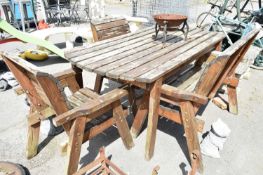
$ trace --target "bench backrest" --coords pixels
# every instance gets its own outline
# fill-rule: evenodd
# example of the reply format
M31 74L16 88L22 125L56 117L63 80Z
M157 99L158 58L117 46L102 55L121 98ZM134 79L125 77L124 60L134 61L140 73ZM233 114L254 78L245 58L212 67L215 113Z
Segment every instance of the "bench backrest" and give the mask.
M245 36L239 40L216 57L216 58L206 65L205 69L196 86L194 92L201 95L212 97L215 95L218 90L222 85L224 81L227 76L234 76L235 74L235 70L238 65L242 60L245 54L253 42L260 30L260 27L256 25L256 27L250 32Z
M127 20L123 19L109 18L111 19L95 20L91 21L91 28L93 36L95 42L107 39L125 34L130 33L130 29Z
M37 67L23 59L15 55L5 53L2 55L5 62L10 70L14 75L17 80L27 95L33 108L38 111L41 111L48 107L54 110L54 114L60 114L66 112L70 107L68 104L66 97L64 93L64 89L67 85L64 81L61 82L52 75L44 72L39 71ZM70 82L74 83L78 84L75 82ZM74 79L70 80L74 81Z

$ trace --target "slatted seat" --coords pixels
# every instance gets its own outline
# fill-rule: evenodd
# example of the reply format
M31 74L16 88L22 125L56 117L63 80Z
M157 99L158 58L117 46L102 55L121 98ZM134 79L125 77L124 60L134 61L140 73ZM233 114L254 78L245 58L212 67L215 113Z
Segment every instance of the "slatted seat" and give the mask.
M200 64L193 65L192 67L173 78L176 80L173 84L163 84L161 90L161 100L177 106L179 107L179 111L171 110L160 106L159 110L159 114L184 126L189 155L191 159L191 163L193 167L197 167L199 171L203 170L202 160L197 132L198 128L195 118L195 116L201 106L207 104L208 100L214 97L220 87L225 84L228 86L229 106L230 111L236 113L237 109L236 88L238 84L238 80L235 76L235 69L241 61L250 46L253 42L261 28L255 25L255 28L245 36L223 52L213 52L208 59L204 60L202 67L199 67Z
M67 174L71 175L77 172L82 142L83 143L99 134L114 124L116 124L119 133L126 148L129 149L134 146L127 122L125 118L128 114L128 113L122 109L121 99L129 94L123 89L116 89L101 95L94 92L87 88L82 88L82 78L74 70L70 70L54 75L39 71L38 67L22 59L15 54L4 53L3 56L5 62L16 78L27 95L30 101L30 109L28 117L28 132L27 153L27 157L31 158L37 154L38 147L39 133L41 121L55 114L53 122L56 126L62 126L68 135L69 137L67 152L68 152L68 159ZM65 89L68 89L72 95L66 95ZM112 112L112 117L104 114L109 112Z

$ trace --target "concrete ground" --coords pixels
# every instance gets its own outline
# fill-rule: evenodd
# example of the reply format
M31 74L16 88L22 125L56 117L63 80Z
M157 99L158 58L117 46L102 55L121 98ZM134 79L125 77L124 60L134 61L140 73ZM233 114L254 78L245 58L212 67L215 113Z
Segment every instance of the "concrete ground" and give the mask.
M216 159L203 156L204 168L204 175L259 175L263 174L263 167L262 163L263 155L261 149L263 142L262 136L263 130L262 124L263 120L262 116L263 110L263 95L262 91L263 87L263 71L251 70L249 78L240 80L238 93L239 111L239 115L233 115L228 112L220 109L210 102L205 108L203 113L199 115L205 122L205 126L203 133L209 130L213 122L220 118L230 127L231 133L226 142L223 149L220 153L221 159ZM150 175L153 169L156 165L160 166L159 174L162 175L174 174L179 175L185 175L189 172L190 166L187 157L187 151L186 142L183 136L184 132L182 127L164 119L160 119L158 125L157 137L154 156L151 161L144 160L144 152L146 133L145 127L137 139L134 140L135 144L134 148L130 150L126 150L123 145L116 129L112 127L83 145L82 144L81 157L79 165L81 167L89 163L95 159L98 153L100 147L105 146L107 155L111 156L111 160L119 166L126 173L132 175ZM27 121L26 117L29 107L24 103L25 95L17 96L12 89L0 93L0 161L9 161L21 164L30 170L32 175L61 175L65 174L66 160L66 156L60 153L60 144L64 142L67 138L64 132L55 137L50 137L46 135L45 127L41 128L41 134L39 150L39 154L29 161L25 157L27 126ZM70 67L70 64L59 59L55 58L48 61L53 63L51 66L44 63L39 64L40 69L47 72L56 71ZM94 75L84 71L84 77L85 85L92 88L94 84ZM15 48L20 49L31 46L18 43L14 45L9 45L1 46L0 50L11 51ZM106 80L103 88L108 90L117 86L117 84ZM130 126L134 117L129 115L128 119Z

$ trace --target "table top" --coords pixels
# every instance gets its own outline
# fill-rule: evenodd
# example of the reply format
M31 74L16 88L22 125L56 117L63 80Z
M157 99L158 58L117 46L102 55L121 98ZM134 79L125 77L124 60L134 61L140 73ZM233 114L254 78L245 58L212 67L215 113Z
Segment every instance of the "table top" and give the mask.
M187 40L185 42L183 33L179 31L173 32L168 32L166 43L162 43L162 32L160 32L156 40L151 36L155 34L155 31L153 27L148 28L145 28L135 33L131 33L106 40L97 42L87 46L76 47L65 53L65 58L73 64L82 69L99 74L106 77L115 79L140 82L145 83L151 83L171 72L175 70L184 64L192 61L214 49L216 44L222 41L225 37L223 33L212 32L204 31L198 28L190 28Z

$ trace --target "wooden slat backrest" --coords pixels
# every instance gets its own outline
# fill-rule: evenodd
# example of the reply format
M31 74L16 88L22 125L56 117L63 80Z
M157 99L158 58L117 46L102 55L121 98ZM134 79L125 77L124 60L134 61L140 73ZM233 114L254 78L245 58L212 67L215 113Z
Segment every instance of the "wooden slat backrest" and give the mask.
M224 69L224 68L228 61L229 56L227 55L223 55L219 56L206 65L202 74L195 87L194 92L200 95L207 96L213 87L217 80L220 75Z
M91 21L91 27L93 35L94 41L100 41L118 36L125 34L130 33L130 31L128 23L125 19L117 19L111 18L113 19L106 19L94 21Z
M33 65L27 62L21 58L19 57L5 53L2 55L6 64L11 71L14 75L19 83L26 93L30 101L37 110L41 110L48 106L50 102L48 102L46 97L44 97L44 93L41 88L41 87L37 82L36 76L34 76L38 73L37 68Z
M220 54L205 67L204 71L197 84L195 88L194 92L200 95L209 96L214 96L215 92L219 89L223 82L226 77L227 76L234 73L235 69L243 58L250 46L259 32L260 28L256 26L254 29L245 36L239 40Z
M260 32L261 28L262 27L256 24L254 29L246 35L231 46L224 51L223 53L229 55L230 57L226 67L224 69L222 73L214 86L209 94L210 99L211 98L214 97L219 88L221 87L223 83L227 76L235 76L235 70L239 63L241 62L249 48L254 41L257 35Z
M30 63L15 55L4 53L3 56L5 62L20 84L29 97L30 101L36 109L40 111L48 106L52 108L58 114L65 112L69 109L66 98L64 94L63 89L64 88L54 76L44 72L39 71L37 67Z

